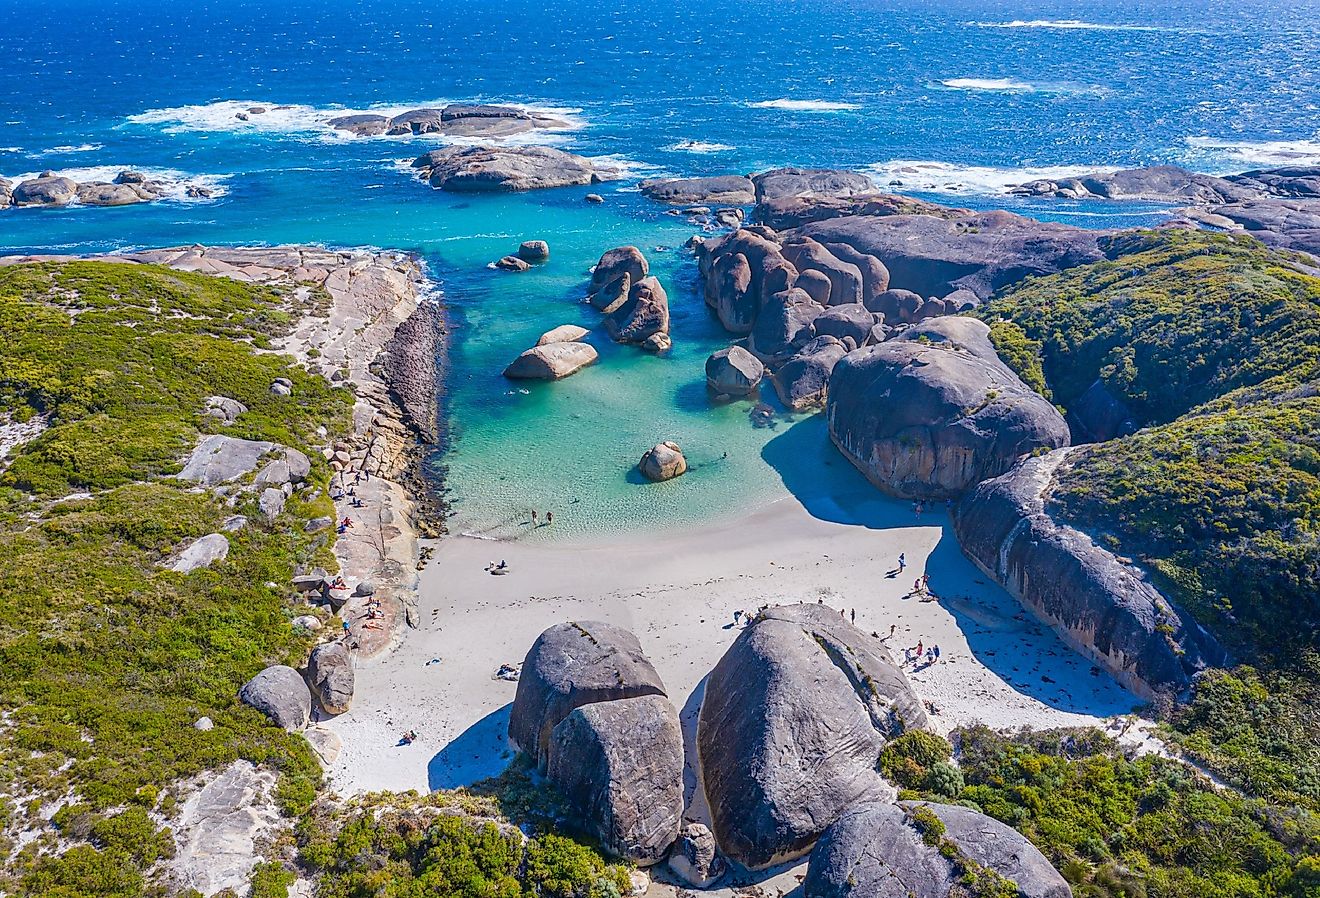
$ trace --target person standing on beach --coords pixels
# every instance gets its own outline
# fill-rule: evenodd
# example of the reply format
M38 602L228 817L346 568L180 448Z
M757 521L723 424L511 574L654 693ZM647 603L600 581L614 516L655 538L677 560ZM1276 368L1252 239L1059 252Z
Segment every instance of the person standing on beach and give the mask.
M538 526L538 512L535 510L531 510L531 523L534 527Z
M933 648L934 661L937 662L940 660L940 654L941 654L939 646L935 645Z
M895 634L896 630L896 624L891 624L891 626L889 634L889 638L893 638Z
M546 525L551 525L553 522L553 511L546 511L545 516L545 521Z
M905 553L900 553L898 560L898 568L900 574L905 570L906 564Z
M919 662L924 653L924 641L920 639L916 647L916 655Z
M856 622L856 613L855 608L851 610L851 621L854 625Z

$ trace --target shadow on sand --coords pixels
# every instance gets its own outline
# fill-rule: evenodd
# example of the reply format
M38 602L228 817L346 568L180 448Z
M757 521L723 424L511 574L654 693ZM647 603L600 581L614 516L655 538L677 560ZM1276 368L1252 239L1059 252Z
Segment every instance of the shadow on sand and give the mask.
M765 445L761 456L778 473L786 488L811 516L828 522L876 530L921 527L939 527L940 539L924 565L942 607L954 617L977 661L1023 694L1061 711L1104 717L1129 712L1140 702L1089 661L1071 649L961 553L944 503L929 503L918 519L910 502L886 497L857 471L831 444L823 413L790 427ZM896 577L902 586L924 573L919 559L909 557L906 571ZM901 661L903 646L893 645L890 652ZM896 559L876 559L892 567Z
M512 704L508 704L482 718L442 748L428 763L428 787L433 790L458 788L488 777L499 776L512 760L515 753L507 738L508 726Z

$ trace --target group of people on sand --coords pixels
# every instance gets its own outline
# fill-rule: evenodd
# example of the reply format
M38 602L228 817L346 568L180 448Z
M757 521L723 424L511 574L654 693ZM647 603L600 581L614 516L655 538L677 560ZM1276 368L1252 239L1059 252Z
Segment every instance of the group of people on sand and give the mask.
M489 573L493 575L503 575L509 571L509 567L506 560L502 560L497 563L493 561L489 562L485 569Z
M418 737L415 730L409 730L402 735L399 740L399 745L411 745Z
M904 650L905 664L913 665L916 670L931 666L939 661L941 656L941 651L938 645L932 645L928 647L924 644L924 640L920 640L915 647L906 647Z

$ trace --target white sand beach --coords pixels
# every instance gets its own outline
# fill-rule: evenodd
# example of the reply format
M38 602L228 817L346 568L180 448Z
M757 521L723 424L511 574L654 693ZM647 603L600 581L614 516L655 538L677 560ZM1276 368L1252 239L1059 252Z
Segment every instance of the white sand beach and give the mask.
M896 659L917 642L941 647L941 662L921 669L905 668L918 694L939 709L933 720L944 730L979 721L996 728L1080 726L1132 711L1140 702L1038 623L960 553L942 505L917 517L909 504L885 499L838 458L843 468L737 520L589 542L551 539L544 525L510 541L454 536L435 542L434 560L420 576L421 630L409 631L394 651L360 662L353 710L323 724L341 735L344 749L329 770L331 787L340 793L456 787L502 771L512 757L504 734L516 684L493 677L500 664L520 662L539 632L567 619L600 619L633 629L660 672L691 740L704 678L737 634L732 613L766 604L819 601L850 614L855 609L857 626L886 638ZM927 571L936 602L909 597L915 579ZM485 570L490 561L506 561L509 572L496 577ZM416 742L400 746L399 735L416 730ZM896 574L898 553L906 553L907 570ZM676 488L678 482L638 488Z

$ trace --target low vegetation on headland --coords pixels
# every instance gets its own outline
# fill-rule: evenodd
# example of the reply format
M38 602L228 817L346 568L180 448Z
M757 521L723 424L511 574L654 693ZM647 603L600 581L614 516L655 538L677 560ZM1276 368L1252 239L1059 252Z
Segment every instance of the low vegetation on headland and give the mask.
M394 874L410 869L414 888L458 895L608 895L597 882L617 882L620 874L591 849L551 835L522 845L493 806L431 821L404 809L368 823L348 810L335 826L317 800L322 770L309 744L236 701L239 686L269 663L302 664L314 638L291 621L306 609L289 584L298 566L334 568L333 529L307 530L308 521L335 513L326 491L331 471L315 448L349 429L353 395L268 349L306 310L295 293L149 266L93 261L0 267L0 423L42 422L44 431L15 449L0 475L0 712L0 892L16 895L162 895L165 862L176 850L171 828L193 777L243 758L279 772L275 797L282 812L301 821L301 861L332 894L366 894L373 845ZM274 520L265 520L252 492L232 491L237 502L172 477L201 435L221 431L233 437L268 440L303 451L313 460L311 474ZM227 558L184 575L162 564L182 547L240 513L248 523L230 533ZM257 896L282 895L293 873L274 861L258 867L253 880ZM205 399L214 395L238 400L248 409L229 425L205 414ZM277 377L293 383L291 397L270 390Z

